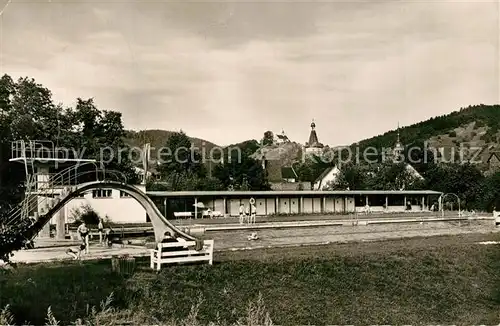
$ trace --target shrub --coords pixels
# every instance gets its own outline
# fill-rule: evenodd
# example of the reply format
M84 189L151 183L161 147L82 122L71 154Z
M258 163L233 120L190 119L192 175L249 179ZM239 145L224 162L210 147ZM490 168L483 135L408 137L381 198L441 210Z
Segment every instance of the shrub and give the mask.
M457 137L457 135L455 131L452 131L448 133L448 136L451 137Z
M71 216L75 223L79 223L84 222L89 225L95 225L99 223L100 216L99 215L90 205L83 205L79 208L76 208L71 212Z
M113 298L113 292L100 304L99 311L95 306L91 308L86 317L78 319L72 324L76 326L110 325L137 324L159 324L158 320L152 316L148 315L143 312L133 312L129 310L120 311L112 307ZM263 300L260 292L256 302L249 302L247 309L247 314L244 318L240 318L235 324L235 326L241 326L245 325L252 326L271 326L273 324ZM197 305L192 305L188 315L182 320L172 320L163 324L170 325L199 326L204 325L198 318L200 307L203 301L200 295ZM14 326L15 319L10 310L10 306L6 305L0 312L0 325L9 325ZM53 313L50 305L47 310L46 321L46 325L60 325L60 322ZM207 325L214 326L227 324L220 321L215 322L211 322Z

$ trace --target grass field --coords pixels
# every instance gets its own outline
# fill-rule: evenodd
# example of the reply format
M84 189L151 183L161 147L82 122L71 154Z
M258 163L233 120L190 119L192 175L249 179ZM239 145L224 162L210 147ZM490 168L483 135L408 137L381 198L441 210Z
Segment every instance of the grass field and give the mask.
M184 320L184 324L196 324L195 319L203 324L210 322L231 323L249 315L248 304L256 301L260 294L274 324L288 325L307 324L498 324L500 320L500 248L494 245L477 245L475 241L498 240L499 236L494 234L426 238L381 242L225 253L218 255L214 266L176 266L167 268L158 275L149 271L146 266L128 278L111 273L110 261L19 266L17 270L0 274L0 307L9 304L17 323L45 324L49 305L56 319L65 325L89 314L92 306L97 306L113 292L112 306L118 311L101 317L101 325L113 320L119 324L130 322L136 324L169 323L176 320ZM198 304L200 309L186 322L193 306ZM254 309L253 314L264 314Z

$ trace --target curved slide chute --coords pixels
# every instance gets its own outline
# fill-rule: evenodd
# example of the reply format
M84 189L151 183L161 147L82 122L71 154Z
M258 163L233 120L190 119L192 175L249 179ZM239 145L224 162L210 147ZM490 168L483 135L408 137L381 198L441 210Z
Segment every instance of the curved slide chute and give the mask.
M95 181L93 182L84 183L79 185L68 194L60 199L60 201L45 214L41 215L30 230L32 232L30 238L36 236L42 229L45 224L49 222L52 217L72 199L89 190L102 189L111 189L120 190L126 193L138 201L143 207L150 218L154 229L156 242L160 242L163 238L166 231L181 237L189 241L198 241L200 240L180 230L167 220L149 197L141 190L135 186L114 181Z

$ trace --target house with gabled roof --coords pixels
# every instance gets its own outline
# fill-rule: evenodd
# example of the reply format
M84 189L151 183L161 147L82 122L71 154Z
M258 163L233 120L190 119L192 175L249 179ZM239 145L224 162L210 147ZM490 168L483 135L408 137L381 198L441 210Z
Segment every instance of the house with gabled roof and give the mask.
M493 173L499 172L500 170L500 152L494 151L495 152L491 152L489 157L487 160L488 168L488 172Z
M332 166L332 167L325 169L322 173L314 182L313 189L316 190L321 190L330 183L336 181L340 173L340 169L336 166Z

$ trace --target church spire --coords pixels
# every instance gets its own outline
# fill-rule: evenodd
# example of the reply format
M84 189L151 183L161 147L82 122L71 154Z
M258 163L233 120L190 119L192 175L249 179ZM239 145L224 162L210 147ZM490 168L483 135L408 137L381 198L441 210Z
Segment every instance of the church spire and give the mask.
M397 130L397 141L396 145L400 145L400 128L399 123L398 121Z
M397 140L395 145L393 149L393 154L392 152L393 159L397 159L400 158L404 150L404 149L400 141L400 128L399 123L398 121L397 134Z

